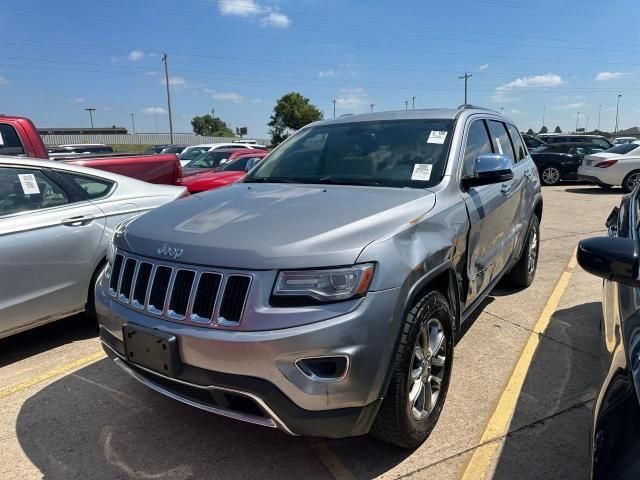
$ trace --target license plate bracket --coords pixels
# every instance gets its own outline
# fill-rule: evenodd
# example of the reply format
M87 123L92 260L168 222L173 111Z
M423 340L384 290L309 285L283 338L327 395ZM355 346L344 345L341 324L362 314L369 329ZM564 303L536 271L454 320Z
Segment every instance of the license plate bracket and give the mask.
M176 336L158 330L131 324L125 324L122 329L123 333L124 344L127 361L140 366L170 377L177 377L180 373L181 367Z

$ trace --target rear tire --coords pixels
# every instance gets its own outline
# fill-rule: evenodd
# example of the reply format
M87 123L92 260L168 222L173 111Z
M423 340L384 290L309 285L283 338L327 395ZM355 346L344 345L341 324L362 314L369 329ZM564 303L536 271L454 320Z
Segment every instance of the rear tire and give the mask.
M506 277L506 283L511 286L519 288L525 288L531 285L535 277L539 254L539 243L540 239L539 226L539 221L536 215L533 215L530 222L522 253L518 261Z
M371 431L372 435L381 440L403 448L416 448L426 440L435 426L442 410L448 389L453 359L453 333L454 317L448 302L444 295L438 291L431 291L415 303L407 315L394 364L391 381Z
M543 168L540 173L540 177L543 185L547 186L551 186L559 184L561 179L561 174L560 170L557 166L553 165L548 165Z
M631 193L635 187L640 181L640 170L635 170L626 175L622 183L622 188L625 193Z

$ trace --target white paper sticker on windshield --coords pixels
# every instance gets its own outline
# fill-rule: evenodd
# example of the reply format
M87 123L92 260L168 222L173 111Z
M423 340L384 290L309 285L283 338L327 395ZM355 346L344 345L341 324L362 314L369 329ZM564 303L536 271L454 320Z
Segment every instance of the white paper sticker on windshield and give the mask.
M40 192L39 188L34 175L32 174L20 174L18 175L24 194L26 195L35 194L39 194Z
M432 164L415 164L412 175L411 180L424 181L429 181L432 169Z
M4 145L4 142L1 131L0 133L0 146Z
M503 150L500 139L501 138L495 137L496 142L499 153L500 154L502 155L503 154Z
M427 141L427 143L442 144L443 144L446 138L448 132L446 131L431 131Z

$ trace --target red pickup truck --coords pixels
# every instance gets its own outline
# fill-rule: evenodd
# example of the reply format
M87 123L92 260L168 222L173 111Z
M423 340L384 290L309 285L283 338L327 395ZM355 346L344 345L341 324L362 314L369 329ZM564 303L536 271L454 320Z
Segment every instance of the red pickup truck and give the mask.
M177 156L173 154L147 155L141 155L111 154L113 155L57 157L54 161L61 161L112 172L156 184L182 185L182 169ZM43 159L50 159L47 150L35 126L28 118L12 116L0 116L0 155L17 155Z

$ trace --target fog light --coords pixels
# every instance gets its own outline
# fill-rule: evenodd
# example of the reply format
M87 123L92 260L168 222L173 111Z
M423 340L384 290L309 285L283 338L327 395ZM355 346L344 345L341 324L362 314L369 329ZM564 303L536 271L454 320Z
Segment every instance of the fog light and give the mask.
M336 382L344 379L348 372L350 364L350 358L344 354L337 356L311 357L298 359L295 363L297 367L305 376L314 381L319 382Z

